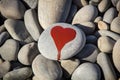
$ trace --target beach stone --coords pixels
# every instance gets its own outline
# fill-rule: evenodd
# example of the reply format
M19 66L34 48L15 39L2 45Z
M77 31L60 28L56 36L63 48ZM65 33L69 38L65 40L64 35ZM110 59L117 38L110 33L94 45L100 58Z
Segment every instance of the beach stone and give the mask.
M102 69L104 76L105 80L117 80L116 77L117 79L115 71L112 64L110 59L109 58L107 54L103 53L99 53L97 57L97 62Z
M32 66L33 74L34 72L35 76L39 78L39 80L61 80L62 74L62 70L58 62L56 61L50 60L46 58L39 54L33 61Z
M1 57L0 59L0 64L2 64L3 63L3 59Z
M4 24L0 26L0 34L6 30Z
M102 21L104 19L100 16L99 16L95 18L94 22L97 23L100 21Z
M17 55L19 50L19 46L20 47L18 42L17 41L12 39L7 39L9 40L6 40L4 44L0 47L0 51L1 57L5 60L11 61L16 60L17 60Z
M112 4L115 6L116 6L119 0L111 0Z
M118 12L119 10L120 12L120 0L119 0L116 6Z
M27 30L36 42L37 40L38 42L38 39L40 35L43 30L39 24L39 22L37 18L37 14L34 9L30 9L26 11L24 16L25 26Z
M0 78L2 78L10 69L11 65L9 61L4 61L4 62L0 64Z
M103 21L105 21L105 22L110 24L117 15L117 11L116 8L112 7L110 8L105 12L103 17Z
M10 36L8 32L5 31L1 33L0 36L0 47Z
M112 53L113 62L118 71L120 72L120 64L119 60L120 58L119 58L120 56L119 51L120 53L120 48L119 50L120 44L120 39L118 40L117 41L114 46L113 49L113 55Z
M118 17L120 17L120 11L118 14Z
M38 0L23 0L29 7L33 9L37 7L38 3Z
M80 60L78 59L72 58L67 60L63 60L59 61L61 62L62 69L63 67L64 74L66 78L70 78L70 77L74 71L79 65L80 64Z
M89 35L87 36L86 37L86 43L96 44L97 42L97 37L93 35Z
M73 0L73 3L76 5L80 8L83 6L84 6L88 5L88 1L86 0Z
M75 26L65 23L57 23L52 25L42 33L38 41L38 48L41 54L45 57L49 59L55 60L59 60L66 59L70 58L77 54L84 46L86 40L85 35L82 30L81 30ZM48 48L47 46L52 46Z
M39 0L38 3L38 18L41 25L43 29L45 29L49 27L49 25L51 25L58 22L65 22L69 13L70 8L71 6L72 0Z
M0 3L0 10L2 15L7 18L18 19L19 19L23 18L25 10L27 9L25 7L20 0L1 0Z
M18 61L11 61L11 70L13 70L21 68L25 66L25 65L22 64Z
M34 59L39 53L37 46L37 43L33 42L28 44L27 44L23 46L20 50L18 54L18 59L22 64L27 65L31 65L33 60L34 60Z
M100 68L98 67L99 66L93 63L87 63L89 62L85 63L84 63L79 66L74 72L72 76L71 80L100 80L101 76Z
M116 42L112 39L106 36L103 36L99 38L98 41L98 47L100 50L101 51L107 53L111 53L113 49L113 47L115 43Z
M28 78L32 75L32 69L28 67L24 67L22 68L16 69L12 71L11 71L6 74L5 75L3 78L3 80L24 80Z
M13 39L26 43L32 42L34 40L32 38L26 29L23 21L11 19L7 19L5 22L5 27L9 33L12 37Z
M97 8L91 5L87 5L87 6L82 7L76 14L73 19L72 24L78 24L84 22L94 21L94 20L97 16L98 15L98 11ZM84 17L84 15L85 15L85 16Z
M119 27L120 23L120 17L118 17L114 18L114 20L112 22L110 27L111 31L113 31L120 34L120 25Z
M39 80L39 78L35 76L33 76L32 80Z
M109 0L101 0L101 1L98 5L98 10L102 13L103 13L108 9L111 4L111 1Z
M97 58L97 56L99 52L98 48L94 45L92 44L86 44L84 47L76 56L78 59L92 62L96 62Z
M99 21L98 24L98 29L103 30L109 30L110 28L110 27L107 23L103 21Z

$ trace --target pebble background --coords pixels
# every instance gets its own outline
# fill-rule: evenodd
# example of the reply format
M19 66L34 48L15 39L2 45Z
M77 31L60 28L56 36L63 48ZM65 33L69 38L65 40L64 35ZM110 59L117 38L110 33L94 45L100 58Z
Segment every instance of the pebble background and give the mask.
M120 0L0 0L0 80L120 80ZM74 27L74 26L83 31L82 33L85 34L84 38L83 41L84 45L78 49L76 55L69 57L66 55L67 58L59 60L52 60L50 57L49 59L40 53L38 45L38 41L43 31L45 31L52 25L57 24L67 24ZM47 42L51 46L44 45L46 50L54 46L51 43ZM50 50L48 57L52 52ZM48 35L44 37L50 37Z

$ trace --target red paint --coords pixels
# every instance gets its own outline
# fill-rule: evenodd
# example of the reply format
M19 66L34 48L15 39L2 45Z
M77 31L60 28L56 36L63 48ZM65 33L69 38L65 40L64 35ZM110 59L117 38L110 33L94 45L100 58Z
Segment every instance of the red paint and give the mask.
M61 54L61 50L64 46L65 44L74 39L76 35L76 31L74 29L70 28L64 28L60 26L57 26L53 27L51 31L51 35L54 41L58 51L58 54L57 59L60 60Z

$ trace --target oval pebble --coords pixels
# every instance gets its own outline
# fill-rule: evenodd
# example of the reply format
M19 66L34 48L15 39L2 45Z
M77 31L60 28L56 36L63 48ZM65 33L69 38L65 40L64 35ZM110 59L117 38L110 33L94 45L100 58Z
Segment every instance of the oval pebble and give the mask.
M0 47L0 51L1 57L5 60L11 61L16 60L17 60L17 55L19 50L19 46L20 47L18 42L17 41L12 39L7 39L9 40L6 40L4 44Z
M106 55L108 54L103 53L99 53L97 57L97 62L102 69L104 76L105 80L117 80L116 77L117 79L115 71L111 62L108 56Z
M32 69L28 67L24 67L22 68L16 69L5 74L5 77L4 75L3 80L24 80L28 78L32 75Z
M82 22L85 22L94 21L94 20L97 16L98 15L98 11L97 8L91 5L87 5L87 6L82 7L76 14L73 19L72 24L78 24Z
M28 44L27 44L23 46L20 50L18 54L18 59L22 64L27 65L31 65L33 60L34 60L34 59L39 53L37 46L37 43L33 42Z
M6 30L4 24L0 26L0 34Z
M35 76L39 78L39 80L61 80L62 74L62 70L60 66L57 61L50 60L46 58L39 54L34 60L32 64L32 68L33 72L35 75Z
M98 28L101 30L109 30L110 27L107 23L103 21L99 21L98 24Z
M57 23L52 25L42 33L39 39L38 44L38 48L41 54L45 57L49 59L56 60L67 59L72 57L78 53L84 46L86 40L85 35L82 30L81 30L75 26L65 23Z
M20 0L1 0L0 3L0 10L2 15L7 18L18 19L19 19L23 18L25 10L27 9L25 7Z
M99 16L95 18L94 22L97 23L100 21L102 21L104 19L100 16Z
M88 1L86 0L73 0L73 3L76 5L80 8L83 6L84 6L88 5Z
M120 12L120 0L119 0L116 6L118 12L119 10Z
M84 63L82 64L76 69L72 75L72 76L71 80L100 80L101 76L100 68L95 64L91 63Z

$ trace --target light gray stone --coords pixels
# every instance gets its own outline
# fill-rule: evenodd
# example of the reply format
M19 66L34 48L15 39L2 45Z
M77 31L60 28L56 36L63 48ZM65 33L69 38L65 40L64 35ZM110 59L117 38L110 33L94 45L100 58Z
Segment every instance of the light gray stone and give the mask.
M103 18L100 16L99 16L95 18L94 22L97 23L100 21L102 21Z
M120 0L117 2L116 9L117 7L117 11L120 11Z
M116 5L117 4L119 0L111 0L112 3L115 7Z
M86 0L73 0L73 3L76 5L80 8L83 6L84 6L88 5L88 1Z

